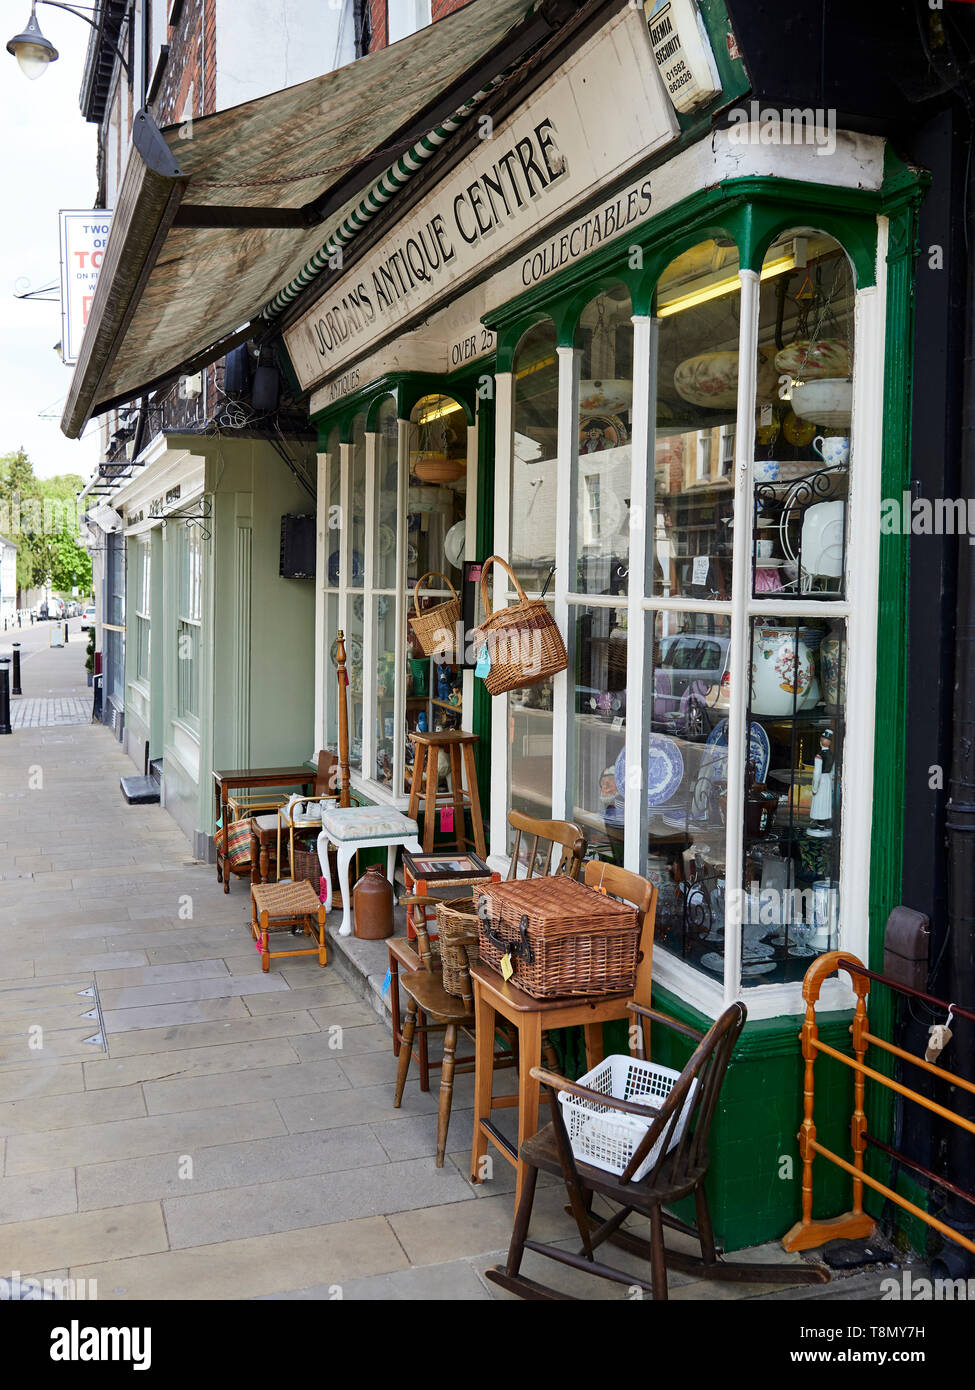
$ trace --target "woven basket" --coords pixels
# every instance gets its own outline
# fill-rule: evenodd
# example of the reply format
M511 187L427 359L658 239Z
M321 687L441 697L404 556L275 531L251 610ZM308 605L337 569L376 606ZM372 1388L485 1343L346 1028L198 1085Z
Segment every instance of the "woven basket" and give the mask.
M527 599L521 584L507 562L498 556L491 556L481 568L481 593L485 616L475 634L475 643L487 646L491 666L483 680L491 696L541 683L568 666L563 638L544 601ZM503 609L491 609L487 587L487 572L492 563L503 566L515 585L520 601Z
M502 956L508 955L514 970L512 981L523 991L537 998L624 993L635 988L640 928L636 909L562 875L492 884L479 891L481 962L500 972Z
M414 590L414 612L408 616L418 643L426 656L441 655L449 662L454 654L456 626L461 619L461 602L448 577L439 572L428 572L418 580ZM431 577L439 577L450 590L453 597L422 612L419 606L419 597L422 584Z
M473 899L458 899L449 904L439 903L436 908L444 990L451 996L470 995L469 966L480 960L477 905Z
M309 882L317 896L321 891L321 865L317 850L308 850L300 848L296 845L294 849L292 869L292 879L296 882L304 880Z

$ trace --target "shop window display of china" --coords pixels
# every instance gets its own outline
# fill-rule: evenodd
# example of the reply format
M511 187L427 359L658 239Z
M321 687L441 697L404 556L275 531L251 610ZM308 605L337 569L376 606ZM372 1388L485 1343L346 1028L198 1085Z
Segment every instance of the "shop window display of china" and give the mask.
M645 870L660 888L658 940L696 969L725 978L729 889L738 889L741 926L740 969L742 986L801 980L811 958L840 944L841 803L845 724L847 519L852 400L854 286L850 263L838 243L805 228L777 239L766 253L759 282L755 421L737 419L739 354L743 338L736 248L714 239L694 247L669 265L657 286L658 341L651 598L648 602L646 645L652 705L647 753L647 826ZM732 698L732 632L739 607L745 607L746 748L741 782L729 782L729 720ZM734 460L726 436L754 428L751 546L735 546L735 528L750 521L735 510ZM602 775L606 831L624 821L627 759L622 753ZM729 819L740 821L740 870L729 861ZM748 557L747 587L735 581L734 565ZM789 602L802 603L802 615L789 613Z

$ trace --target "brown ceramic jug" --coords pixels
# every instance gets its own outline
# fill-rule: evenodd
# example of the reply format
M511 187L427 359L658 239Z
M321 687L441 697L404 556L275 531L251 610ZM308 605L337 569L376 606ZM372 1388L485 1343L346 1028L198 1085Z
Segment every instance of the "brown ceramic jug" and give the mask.
M381 865L371 865L354 886L352 900L355 936L362 939L384 939L393 935L393 889Z

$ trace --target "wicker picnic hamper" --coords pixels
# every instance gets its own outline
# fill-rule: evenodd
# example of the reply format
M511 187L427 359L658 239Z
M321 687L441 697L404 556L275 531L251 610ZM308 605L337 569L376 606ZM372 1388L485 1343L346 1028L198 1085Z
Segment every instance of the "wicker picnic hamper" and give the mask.
M461 621L461 602L448 577L440 572L431 571L422 576L417 582L413 593L414 611L408 616L416 638L425 655L430 656L442 654L449 660L455 649L456 624ZM439 577L450 590L453 597L422 612L419 606L420 589L423 583L431 577Z
M436 908L444 990L450 995L461 996L470 993L468 966L479 961L478 911L476 902L472 899L456 899L448 903L439 903Z
M512 983L535 998L622 993L634 988L638 957L639 927L636 909L561 875L487 885L479 891L481 962L500 972L502 957L508 954L513 968Z
M517 577L509 565L500 556L490 556L481 569L481 593L485 614L475 633L475 643L487 646L490 663L484 682L489 694L495 695L541 683L568 666L563 637L544 600L528 600ZM500 565L507 571L518 593L518 602L505 608L492 610L488 596L487 575L491 564Z

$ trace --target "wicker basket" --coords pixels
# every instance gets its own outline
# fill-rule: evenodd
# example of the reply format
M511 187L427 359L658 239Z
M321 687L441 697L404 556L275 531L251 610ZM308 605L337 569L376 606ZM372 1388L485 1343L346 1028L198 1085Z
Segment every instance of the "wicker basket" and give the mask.
M502 956L508 955L513 969L512 982L535 998L624 993L634 989L638 959L639 925L636 909L561 875L489 885L479 891L481 961L500 973Z
M528 600L519 581L507 562L498 556L491 556L481 568L481 592L485 615L475 634L475 643L487 646L491 666L483 680L490 695L494 695L539 684L567 667L568 661L562 636L544 600ZM487 572L492 563L503 566L515 585L520 601L503 609L491 610L487 587Z
M428 656L441 656L449 662L454 654L456 626L461 620L461 602L448 577L439 572L428 572L417 581L414 591L414 612L408 617L421 650ZM431 577L439 577L450 590L453 597L422 612L419 606L419 597L422 584Z
M436 909L444 991L454 996L470 995L469 966L480 960L477 903L472 899L457 899L448 904L439 902Z
M300 848L296 843L293 854L292 875L293 881L298 882L304 880L309 882L316 894L320 896L321 888L321 865L317 850L309 850Z

